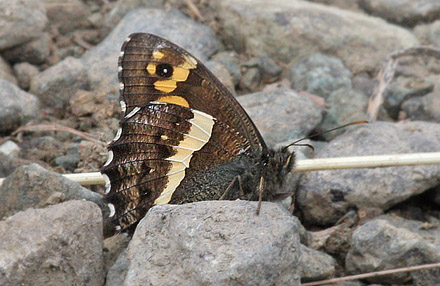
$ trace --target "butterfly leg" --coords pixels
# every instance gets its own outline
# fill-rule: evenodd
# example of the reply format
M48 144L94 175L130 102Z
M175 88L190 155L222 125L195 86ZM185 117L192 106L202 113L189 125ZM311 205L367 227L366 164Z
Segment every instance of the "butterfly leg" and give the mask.
M264 188L264 177L260 177L259 187L258 188L259 194L259 198L257 207L256 214L259 215L261 207L262 200L262 196Z
M239 175L237 175L231 182L228 186L224 193L222 195L219 199L220 200L224 200L225 198L228 194L232 187L238 179L240 190L240 194L242 194L243 193L242 184L241 176Z

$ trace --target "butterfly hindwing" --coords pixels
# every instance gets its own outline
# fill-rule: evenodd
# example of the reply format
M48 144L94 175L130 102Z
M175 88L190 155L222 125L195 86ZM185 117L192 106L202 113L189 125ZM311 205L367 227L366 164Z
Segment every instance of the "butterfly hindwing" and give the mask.
M123 45L119 61L119 73L122 116L119 129L115 138L109 146L109 159L101 171L107 179L107 200L114 208L112 213L114 222L123 229L129 228L142 218L151 206L170 202L175 192L182 194L194 179L196 174L204 172L233 160L240 154L248 152L257 155L265 146L261 136L249 117L235 99L219 81L197 60L183 49L157 36L141 33L130 35ZM211 196L205 196L210 199L219 198ZM178 198L172 201L179 203Z

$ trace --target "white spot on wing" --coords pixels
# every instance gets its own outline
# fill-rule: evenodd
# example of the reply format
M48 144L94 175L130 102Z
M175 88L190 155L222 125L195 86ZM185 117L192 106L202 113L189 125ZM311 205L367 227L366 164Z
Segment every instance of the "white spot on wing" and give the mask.
M122 57L124 56L124 51L121 51L119 56Z
M115 208L113 204L110 203L107 205L110 211L109 217L113 217L115 214Z
M121 110L124 114L126 111L126 105L125 101L121 100L120 102Z
M151 101L150 104L159 104L164 105L169 104L165 102Z
M119 140L119 139L121 136L122 132L122 128L120 126L117 131L117 134L116 134L114 139L112 140L115 141Z
M109 151L108 158L104 165L104 167L109 165L112 161L114 156L113 151Z
M111 187L111 183L109 178L106 174L102 174L103 178L105 182L105 186L106 188L105 192L107 195L110 191Z
M125 118L129 118L135 115L141 108L139 107L135 107L130 113L125 116Z
M123 90L124 88L124 84L123 83L119 83L119 90Z
M195 59L192 57L188 55L185 55L184 57L186 61L187 68L193 69L197 67L197 63L196 59Z
M123 70L122 66L118 66L118 72L121 72Z

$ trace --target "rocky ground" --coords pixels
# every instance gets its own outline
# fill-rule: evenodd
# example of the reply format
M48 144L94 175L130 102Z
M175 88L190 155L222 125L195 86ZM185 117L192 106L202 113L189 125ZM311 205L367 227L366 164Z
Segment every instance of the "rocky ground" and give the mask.
M424 45L440 48L440 2L436 0L334 0L296 1L110 0L0 0L0 177L6 177L0 188L0 265L0 285L293 285L335 277L436 262L440 262L440 165L308 172L289 177L289 190L296 192L295 217L279 204L263 203L261 216L254 216L255 202L203 202L178 206L164 205L151 209L131 239L122 234L111 235L106 222L107 210L102 200L103 186L82 187L58 174L98 171L107 158L106 144L114 137L119 121L118 87L116 66L121 44L132 32L148 32L162 36L182 46L203 61L237 97L271 146L282 145L315 131L324 130L352 121L364 119L377 74L386 57L397 50ZM297 149L299 159L440 151L440 59L414 55L401 58L376 122L327 134L312 143L316 151ZM345 286L382 285L440 285L440 269L431 269L338 283Z

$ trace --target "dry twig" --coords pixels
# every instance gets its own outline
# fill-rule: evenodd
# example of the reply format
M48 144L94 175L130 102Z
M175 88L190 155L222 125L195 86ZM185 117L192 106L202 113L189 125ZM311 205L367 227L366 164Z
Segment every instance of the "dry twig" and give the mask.
M342 277L325 280L306 283L302 283L301 285L306 286L313 286L318 285L331 284L346 281L361 279L369 278L387 275L404 272L408 272L412 271L429 269L434 268L440 268L440 263L435 263L433 264L427 264L407 267L380 271L361 274Z
M58 124L53 123L49 124L35 124L23 126L14 131L12 135L16 135L22 132L40 132L57 131L70 133L81 137L87 140L95 143L101 145L105 145L106 143L101 141L94 138L90 135L84 132L79 131L75 129L65 126Z
M380 106L382 105L386 96L386 90L394 77L399 58L403 56L428 56L433 57L440 60L440 49L438 49L431 47L422 46L398 51L391 54L386 60L377 76L376 85L370 98L367 111L367 119L370 123L376 121Z
M206 20L205 19L201 13L198 8L192 1L193 0L185 0L185 3L191 11L198 19L198 20L202 22Z
M91 44L90 44L84 40L82 36L78 33L74 33L73 40L74 42L86 50L89 50L93 48L95 46Z
M330 158L301 160L296 162L295 172L299 172L323 170L348 169L361 168L372 168L381 167L402 166L421 165L430 164L440 164L440 152L432 153L422 153L406 154L384 155L368 156L352 157ZM102 176L99 172L93 172L91 173L65 174L64 176L83 185L90 185L105 184L104 180ZM0 185L1 183L3 179L0 179Z
M383 155L349 157L329 158L323 158L303 160L297 162L295 171L298 172L325 170L347 169L364 168L374 168L381 167L402 166L419 165L432 164L440 164L440 152L434 152L432 153L421 153L405 154Z

